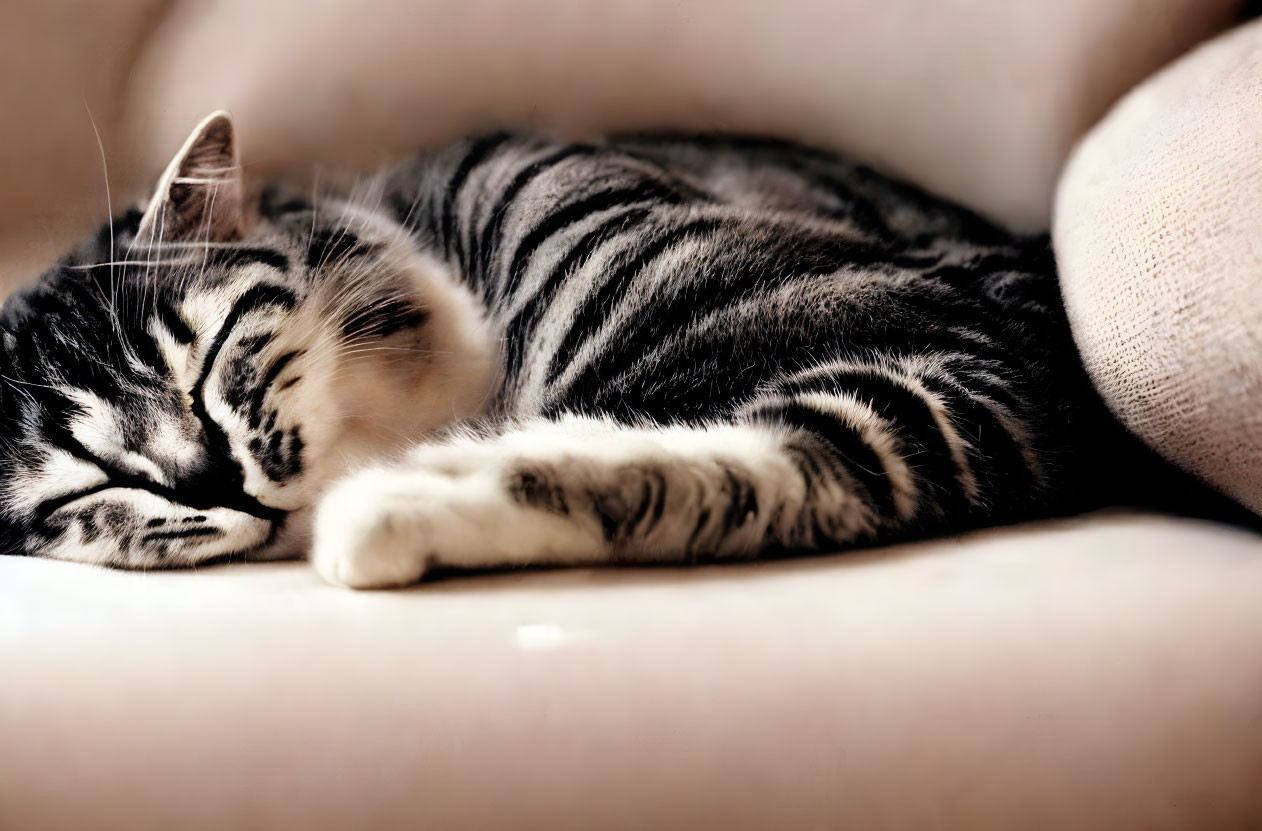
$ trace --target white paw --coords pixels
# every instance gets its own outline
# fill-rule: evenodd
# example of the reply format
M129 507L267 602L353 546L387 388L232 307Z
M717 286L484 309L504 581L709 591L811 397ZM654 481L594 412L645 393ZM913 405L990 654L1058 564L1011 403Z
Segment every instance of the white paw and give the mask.
M330 583L361 589L405 586L419 581L427 568L427 536L417 520L416 513L395 477L388 472L372 470L359 473L340 482L321 499L314 518L311 560L318 573Z
M421 453L397 467L367 469L342 480L321 499L314 518L311 560L319 573L329 582L354 588L385 588L413 584L433 565L461 568L495 567L512 565L588 563L601 560L603 543L598 524L539 509L515 500L506 488L506 466L499 454L463 448L456 452Z

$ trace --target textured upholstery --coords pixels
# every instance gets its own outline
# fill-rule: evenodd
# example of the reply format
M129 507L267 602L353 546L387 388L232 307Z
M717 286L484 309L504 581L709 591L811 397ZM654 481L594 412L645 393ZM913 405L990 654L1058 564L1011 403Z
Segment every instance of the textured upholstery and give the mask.
M1135 432L1171 460L1214 485L1254 511L1262 514L1262 24L1261 20L1229 33L1188 55L1135 90L1085 139L1065 173L1057 205L1055 239L1065 296L1079 347L1094 381L1113 411Z

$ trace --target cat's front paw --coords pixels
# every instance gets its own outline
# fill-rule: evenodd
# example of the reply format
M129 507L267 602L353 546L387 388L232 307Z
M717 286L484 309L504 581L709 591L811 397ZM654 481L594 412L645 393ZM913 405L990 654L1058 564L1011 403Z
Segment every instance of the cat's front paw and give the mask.
M577 564L603 560L605 547L598 522L575 516L558 505L539 505L522 497L522 478L501 452L480 452L475 448L424 448L399 466L369 468L340 481L321 500L315 512L311 558L317 571L329 582L354 588L386 588L412 584L420 580L433 565L460 569L542 564Z
M425 529L417 525L415 500L424 497L416 493L416 476L406 487L387 471L371 470L351 476L332 488L322 499L316 511L310 558L317 572L330 583L358 589L388 588L410 585L421 580L429 562Z

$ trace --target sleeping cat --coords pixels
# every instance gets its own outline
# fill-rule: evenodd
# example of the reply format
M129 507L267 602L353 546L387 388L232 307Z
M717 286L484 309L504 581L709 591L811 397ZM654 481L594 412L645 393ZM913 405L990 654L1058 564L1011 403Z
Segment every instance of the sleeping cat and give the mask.
M1091 482L1083 442L1101 417L1083 376L1060 303L1048 240L1015 237L967 212L823 152L770 141L666 136L565 144L511 134L495 134L422 155L350 190L313 194L273 186L254 193L242 180L228 115L217 112L199 125L164 174L147 208L118 217L2 309L0 499L5 551L131 568L179 566L224 559L308 555L325 579L356 588L411 584L435 567L708 561L834 550L1055 514L1080 507Z

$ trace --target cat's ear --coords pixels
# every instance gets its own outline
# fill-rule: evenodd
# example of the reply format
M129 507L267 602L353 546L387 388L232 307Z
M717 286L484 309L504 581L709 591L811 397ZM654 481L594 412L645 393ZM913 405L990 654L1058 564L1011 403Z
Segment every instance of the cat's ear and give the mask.
M170 242L227 242L239 239L247 233L248 215L242 172L237 159L233 123L227 111L216 111L199 123L164 172L141 222L136 238L137 243Z

